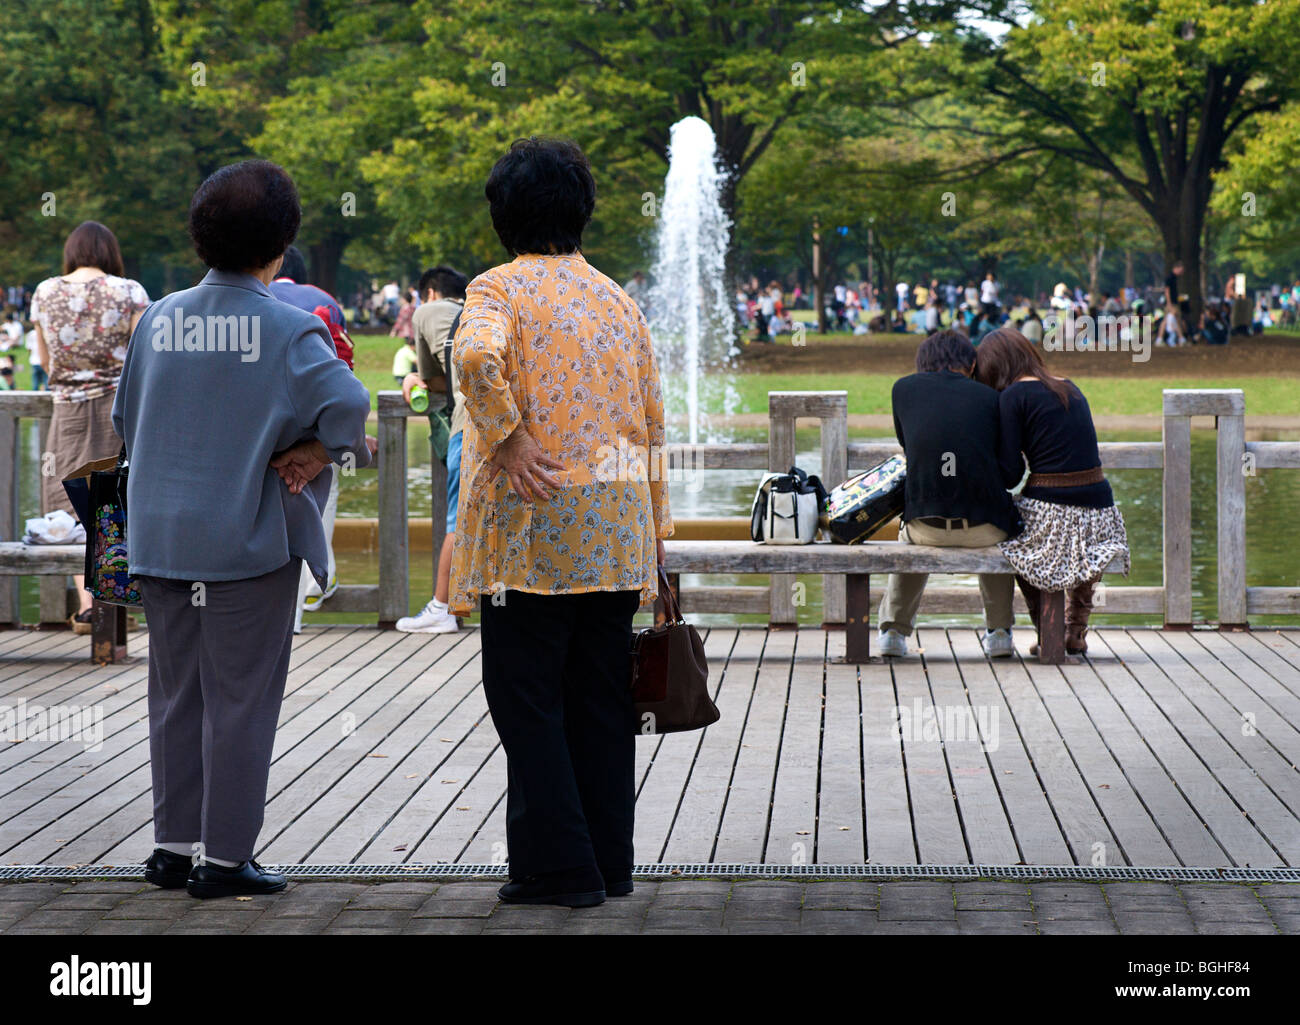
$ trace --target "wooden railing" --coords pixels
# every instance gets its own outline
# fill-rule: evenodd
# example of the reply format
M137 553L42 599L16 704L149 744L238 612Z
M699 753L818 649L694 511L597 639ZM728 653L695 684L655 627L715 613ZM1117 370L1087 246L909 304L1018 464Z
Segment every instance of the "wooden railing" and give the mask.
M404 402L399 392L379 393L379 585L342 585L328 602L327 611L377 613L381 625L388 626L409 611L409 550L407 530L407 419L415 415ZM43 452L54 400L49 392L0 392L0 540L16 540L21 534L19 495L22 465L20 420L29 419L39 422L38 454ZM40 623L62 623L67 617L67 578L61 575L41 575L40 580ZM438 460L433 460L432 492L435 542L433 557L435 567L445 528L446 469ZM20 622L19 576L0 577L0 625Z
M670 465L706 469L750 469L758 471L786 471L795 461L795 425L798 420L818 420L823 478L829 485L873 466L902 450L894 438L849 442L847 438L847 392L769 392L769 442L724 445L670 446ZM1166 473L1165 529L1179 536L1180 526L1190 520L1190 418L1194 404L1186 400L1171 413L1166 402L1164 442L1116 442L1100 444L1102 463L1106 470L1182 468L1182 474L1174 473L1175 487L1171 494ZM798 622L791 579L774 575L770 586L689 587L682 590L683 611L767 613L772 624L789 625ZM1105 613L1168 616L1166 587L1108 586L1104 590ZM927 587L923 608L924 612L969 613L978 605L978 593L967 587ZM1178 622L1190 623L1191 564L1189 532L1184 541L1165 550L1165 579L1182 580L1186 601L1174 601L1175 612L1187 605L1186 617ZM844 577L823 577L823 623L830 625L844 622ZM1179 507L1187 507L1181 516L1175 514ZM1017 606L1024 611L1018 595Z
M1103 606L1106 614L1159 615L1170 628L1192 624L1191 519L1191 417L1208 415L1216 419L1218 506L1218 619L1223 626L1240 626L1253 614L1300 614L1300 587L1247 587L1245 568L1245 479L1258 470L1280 468L1300 469L1300 442L1245 442L1243 392L1236 390L1165 390L1161 442L1109 442L1099 445L1106 470L1162 469L1163 580L1161 586L1107 586ZM795 428L798 420L816 420L820 430L821 476L830 484L869 467L900 451L894 439L847 440L847 392L770 392L768 443L669 445L667 465L692 471L713 469L784 470L796 462ZM328 611L375 613L384 626L407 614L410 606L407 458L409 418L416 417L395 390L378 395L379 584L342 586L326 605ZM9 459L9 472L0 472L0 541L19 537L20 418L47 422L53 407L49 393L0 392L0 460ZM768 586L687 587L682 594L683 610L693 612L766 613L774 625L797 622L791 579L774 577ZM432 558L435 568L444 535L446 469L437 459L431 460ZM969 588L937 587L927 590L923 610L944 613L972 612L979 596ZM62 621L66 616L66 581L45 576L41 580L41 621ZM845 612L844 577L832 575L823 579L823 622L843 623ZM0 624L19 621L17 578L0 578Z

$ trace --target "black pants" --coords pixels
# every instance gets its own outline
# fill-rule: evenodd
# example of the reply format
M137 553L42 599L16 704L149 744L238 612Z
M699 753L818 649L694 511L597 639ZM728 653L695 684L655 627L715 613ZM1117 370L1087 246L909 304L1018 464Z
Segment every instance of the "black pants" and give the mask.
M498 606L487 593L481 599L483 685L493 721L506 752L508 768L507 837L511 878L586 868L598 868L607 882L630 879L633 864L634 778L634 712L630 691L630 644L639 595L634 591L600 592L566 595L539 595L510 590Z

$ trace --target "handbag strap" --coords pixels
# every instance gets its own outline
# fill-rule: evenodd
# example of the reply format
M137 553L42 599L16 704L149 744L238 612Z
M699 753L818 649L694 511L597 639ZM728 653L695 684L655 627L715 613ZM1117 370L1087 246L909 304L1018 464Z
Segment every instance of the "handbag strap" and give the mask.
M663 602L667 622L678 623L684 622L681 613L678 599L671 586L665 569L662 564L657 564L658 584L659 596Z

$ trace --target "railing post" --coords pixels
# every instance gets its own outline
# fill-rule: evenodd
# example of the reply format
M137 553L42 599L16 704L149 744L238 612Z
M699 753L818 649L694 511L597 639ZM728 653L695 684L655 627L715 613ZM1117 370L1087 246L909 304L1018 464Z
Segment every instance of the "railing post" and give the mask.
M1246 484L1244 392L1235 389L1225 391L1222 397L1227 411L1217 415L1217 476L1218 490L1217 529L1218 611L1219 629L1242 629L1247 627L1246 547Z
M8 468L0 473L0 540L18 540L20 467L19 462L19 423L17 415L0 411L0 460L7 461ZM20 625L21 619L19 577L0 577L0 625Z
M794 463L796 456L795 431L795 412L785 393L769 393L769 458L768 463L770 472L787 472ZM793 585L797 579L794 574L770 574L770 624L778 626L797 625L797 616L794 603Z
M1192 621L1191 592L1191 544L1190 415L1187 411L1186 392L1165 389L1163 393L1163 414L1162 431L1164 451L1162 507L1163 511L1163 546L1164 628L1188 628Z
M66 576L43 576L38 577L39 605L38 623L43 626L47 625L66 626L72 611L69 607L70 578ZM36 439L37 443L36 460L39 466L47 449L47 443L51 421L49 417L41 417L36 420Z
M822 464L820 477L829 489L842 482L847 475L847 391L828 391L824 392L769 392L769 469L773 472L786 472L796 462L796 419L802 417L819 420ZM771 579L770 613L772 625L792 625L798 623L794 598L795 574L772 574ZM845 623L846 609L845 579L843 575L823 575L823 623Z
M406 472L407 437L407 408L400 392L384 391L378 395L379 553L379 627L391 628L397 619L409 614L409 561L408 502Z
M830 407L822 416L820 430L822 468L820 476L828 492L847 479L847 455L848 441L846 392L833 392L826 395ZM839 575L823 575L823 625L844 624L846 620L846 577Z

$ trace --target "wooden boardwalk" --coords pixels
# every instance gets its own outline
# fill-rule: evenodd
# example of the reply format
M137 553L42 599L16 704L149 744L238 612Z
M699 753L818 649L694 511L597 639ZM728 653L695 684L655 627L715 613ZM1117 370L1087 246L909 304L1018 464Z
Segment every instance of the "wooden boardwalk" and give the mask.
M1233 633L1106 629L1094 634L1089 662L1062 668L984 659L974 630L930 628L918 632L924 657L856 666L838 664L843 632L713 628L705 636L722 720L705 732L638 739L637 858L642 863L1205 866L1258 868L1300 866L1300 630ZM433 637L336 627L309 629L296 641L275 753L259 859L278 864L500 863L504 858L505 760L483 699L477 631ZM102 742L29 740L0 743L0 865L131 864L147 856L152 840L146 709L146 633L132 634L132 662L98 669L87 663L88 639L63 632L0 632L0 711L74 705L102 715Z

